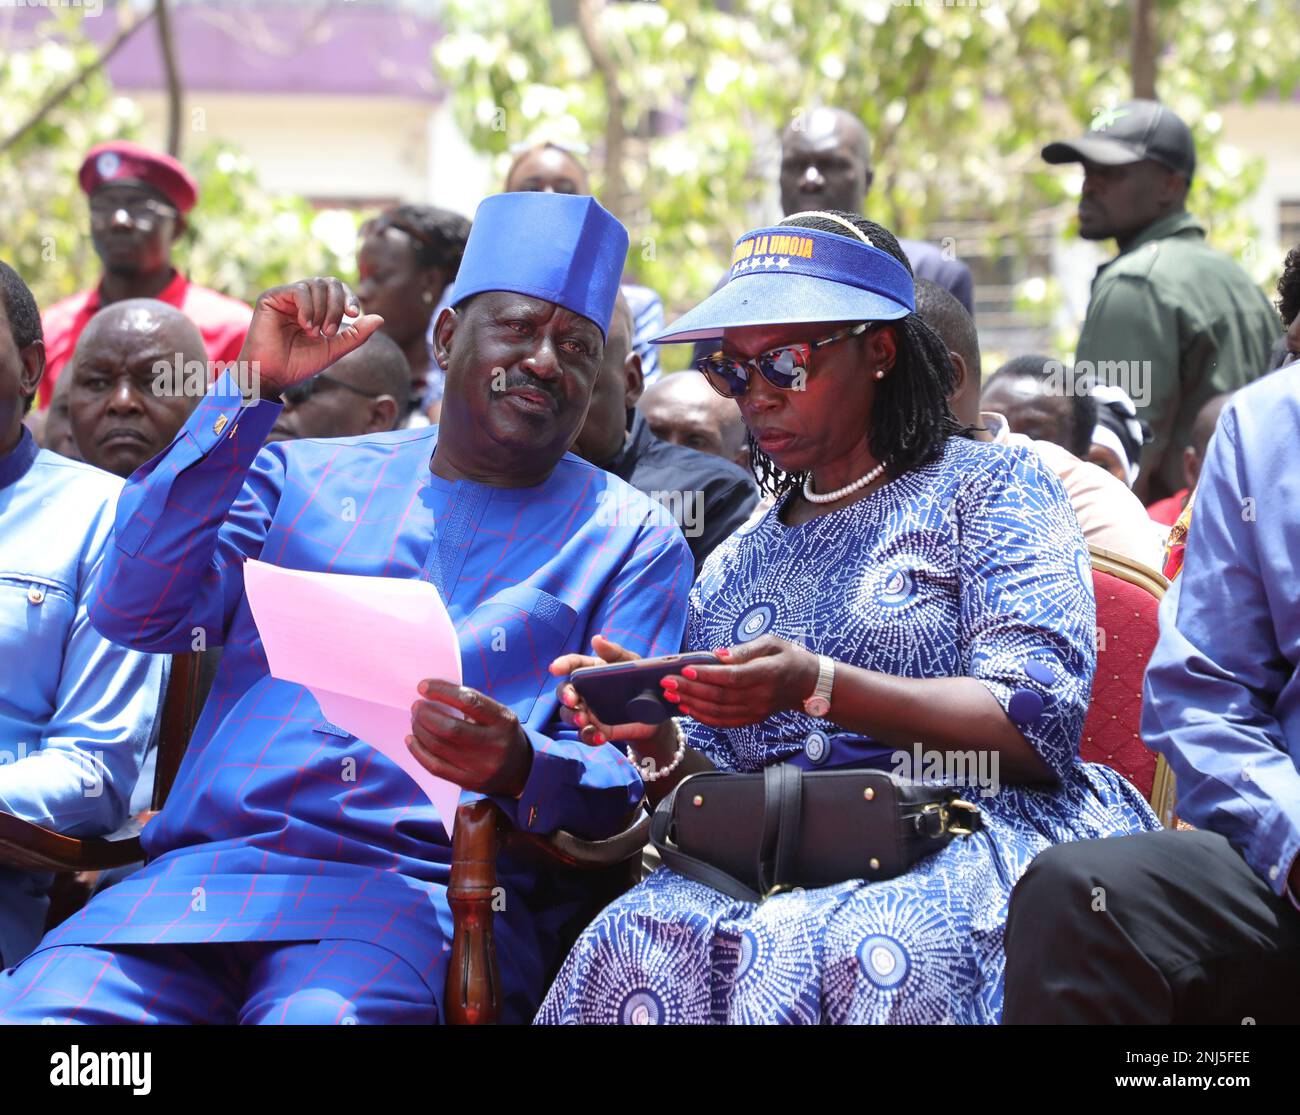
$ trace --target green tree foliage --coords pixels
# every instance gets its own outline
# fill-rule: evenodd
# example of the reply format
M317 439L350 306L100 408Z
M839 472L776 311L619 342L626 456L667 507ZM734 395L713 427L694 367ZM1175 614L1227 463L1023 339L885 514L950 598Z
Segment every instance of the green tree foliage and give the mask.
M136 138L139 120L130 102L115 99L101 71L74 88L62 103L0 157L0 227L3 231L3 258L24 276L42 306L87 284L82 280L95 273L97 262L88 233L88 213L77 183L77 171L88 147L112 137ZM68 45L50 38L31 50L0 53L0 104L5 105L5 133L30 117L50 94L96 54L89 44ZM62 30L71 30L65 19Z
M355 240L360 214L338 209L317 211L301 197L266 193L259 184L250 160L226 145L213 142L186 159L187 167L200 183L200 200L190 215L184 246L177 254L180 266L204 284L250 302L264 289L300 278L316 275L337 275L351 282L355 274Z
M141 139L142 120L133 102L115 94L101 68L73 88L67 98L0 157L0 226L3 230L1 256L26 278L42 307L97 282L101 269L91 241L86 200L77 183L77 171L89 147L111 139ZM356 226L355 216L339 211L317 213L301 198L268 195L259 185L247 159L223 144L211 144L183 155L188 168L200 184L200 200L172 257L178 266L198 282L249 302L267 287L310 274L352 275L356 267L350 250L329 246L351 243L344 225ZM39 46L0 54L0 104L5 105L5 133L29 118L50 94L96 57L98 48L81 35L76 16L65 14L51 20Z
M1073 236L1073 175L1042 163L1038 150L1051 138L1079 133L1098 111L1130 96L1131 0L919 0L734 0L722 5L699 0L605 3L599 0L449 0L444 16L449 33L435 51L435 65L455 95L458 120L476 148L499 155L503 172L509 146L528 139L581 137L594 145L594 188L632 230L629 270L678 310L711 290L735 234L779 211L773 180L777 134L811 106L828 103L858 113L874 138L877 174L868 213L904 234L921 235L943 222L976 218L1004 252L1043 220ZM1258 185L1261 168L1224 152L1217 107L1291 93L1300 78L1300 28L1285 1L1157 0L1158 94L1195 127L1202 162L1189 205L1209 221L1216 246L1239 254L1262 280L1274 261L1259 260L1241 204ZM621 198L600 193L611 177L601 161L610 98L609 79L595 64L575 16L587 9L615 66L628 135Z

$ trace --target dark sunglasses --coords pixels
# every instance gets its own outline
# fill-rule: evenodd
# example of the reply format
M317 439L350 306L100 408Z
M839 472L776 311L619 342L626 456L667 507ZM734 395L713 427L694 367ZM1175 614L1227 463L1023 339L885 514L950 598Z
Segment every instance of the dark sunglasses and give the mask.
M751 358L737 360L718 351L697 361L696 367L719 394L728 398L740 398L748 392L752 374L759 374L774 387L786 391L798 389L806 376L813 352L841 340L861 335L880 323L867 322L849 327L823 339L778 347Z
M326 385L342 388L364 397L373 399L380 397L379 393L368 392L362 389L322 373L318 374L281 392L281 399L286 403L296 406L302 405Z

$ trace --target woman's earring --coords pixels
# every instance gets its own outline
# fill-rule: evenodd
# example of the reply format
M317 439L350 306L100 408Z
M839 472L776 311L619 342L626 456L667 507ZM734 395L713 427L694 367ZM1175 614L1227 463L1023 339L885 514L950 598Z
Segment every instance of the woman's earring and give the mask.
M881 368L875 372L875 378L879 380L884 378L885 374L886 374L885 369Z
M434 302L434 298L431 291L426 290L423 294L423 302L427 305L432 305Z

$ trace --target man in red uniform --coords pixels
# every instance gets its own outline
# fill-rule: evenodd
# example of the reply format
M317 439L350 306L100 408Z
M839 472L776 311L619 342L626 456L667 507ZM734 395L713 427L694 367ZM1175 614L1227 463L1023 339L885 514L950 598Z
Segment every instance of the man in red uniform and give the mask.
M171 248L186 228L185 217L197 201L197 185L179 161L131 143L119 141L96 146L89 152L79 171L79 183L89 198L92 239L105 270L97 287L54 303L42 317L48 363L39 396L40 407L48 406L56 381L70 357L87 322L102 306L131 298L155 298L177 307L198 325L211 361L234 361L238 356L252 314L248 305L192 283L171 265Z

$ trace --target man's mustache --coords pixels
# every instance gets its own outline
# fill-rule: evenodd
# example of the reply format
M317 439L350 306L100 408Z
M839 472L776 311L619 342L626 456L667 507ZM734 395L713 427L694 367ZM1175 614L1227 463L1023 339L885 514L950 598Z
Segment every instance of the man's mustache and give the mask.
M499 388L502 394L508 394L518 389L524 388L541 393L548 397L557 410L561 407L562 400L559 391L554 385L522 372L509 373Z

